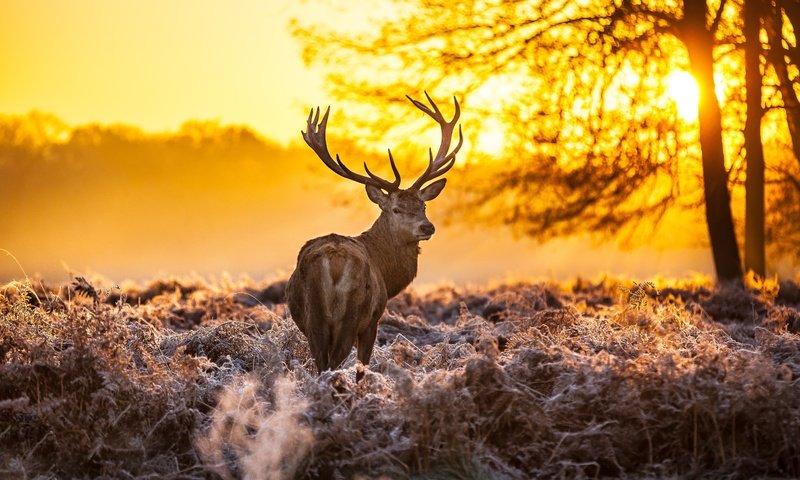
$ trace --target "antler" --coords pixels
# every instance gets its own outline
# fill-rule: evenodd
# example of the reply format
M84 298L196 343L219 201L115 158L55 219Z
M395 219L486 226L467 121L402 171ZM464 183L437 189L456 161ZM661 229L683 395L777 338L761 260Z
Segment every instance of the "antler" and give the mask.
M442 140L438 151L434 159L431 148L429 151L430 159L427 169L415 182L408 190L418 190L427 182L445 174L454 165L456 155L463 143L463 137L460 124L459 127L459 140L457 145L452 152L448 152L452 138L454 128L460 116L460 105L454 96L455 110L455 114L451 121L447 122L444 118L441 112L426 91L425 95L433 109L408 96L407 97L416 107L434 119L441 127Z
M364 167L368 176L363 176L352 171L344 165L337 154L335 161L329 153L326 141L326 128L330 107L328 107L321 121L319 122L320 110L318 106L315 115L312 107L307 122L307 131L301 133L306 143L318 156L328 168L343 177L365 185L372 185L388 192L398 191L401 179L390 150L388 154L395 180L390 182L372 173L365 162Z

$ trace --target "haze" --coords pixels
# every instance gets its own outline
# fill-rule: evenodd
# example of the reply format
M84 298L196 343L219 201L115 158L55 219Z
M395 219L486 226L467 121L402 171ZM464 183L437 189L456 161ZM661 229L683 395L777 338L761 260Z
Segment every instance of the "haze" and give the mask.
M69 129L87 124L124 124L140 128L149 134L177 135L182 124L191 119L214 120L218 125L243 124L284 148L297 146L309 106L332 104L323 89L321 74L304 66L298 46L287 29L291 18L299 14L329 15L304 3L249 1L227 3L205 0L110 2L96 0L3 2L0 42L0 114L16 119L33 110L55 114ZM114 209L100 219L75 221L68 201L53 190L46 192L17 192L2 210L6 223L0 238L0 281L38 274L55 281L67 280L70 274L92 272L117 280L145 280L160 275L249 275L257 278L291 272L298 248L310 237L333 232L354 235L367 228L377 214L360 190L348 190L333 173L317 167L315 158L291 147L287 151L299 160L287 161L261 196L240 199L235 211L223 199L208 213L214 192L236 192L236 179L229 178L223 191L217 185L182 200L159 194L151 199L147 222L126 213L125 221L113 222ZM434 209L431 218L439 229L431 241L423 244L418 285L446 280L462 283L513 277L590 277L605 272L637 276L711 274L710 253L704 248L659 251L652 248L623 253L612 246L594 247L587 239L570 239L542 245L512 238L508 230L466 226L454 219L446 225L442 209ZM141 191L124 187L115 193L119 215L142 208ZM80 205L100 205L108 196L78 178L68 178L76 191L87 189ZM346 125L331 126L330 134L348 141ZM491 153L491 136L475 141ZM186 207L197 196L206 210ZM268 169L271 158L249 159ZM344 206L335 193L345 191L350 204ZM191 181L178 175L172 182ZM11 188L7 177L0 186Z

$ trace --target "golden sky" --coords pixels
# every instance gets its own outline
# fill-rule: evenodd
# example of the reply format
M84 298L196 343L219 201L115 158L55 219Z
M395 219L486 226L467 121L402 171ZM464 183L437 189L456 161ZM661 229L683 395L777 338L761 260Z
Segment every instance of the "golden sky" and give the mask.
M148 131L174 130L188 119L214 119L226 124L243 123L282 143L298 138L307 106L330 103L322 89L322 80L302 64L299 46L288 31L290 17L308 5L288 0L237 0L229 3L216 0L141 0L124 2L103 0L0 0L0 73L0 113L22 114L34 109L56 114L70 124L93 122L134 124Z
M334 104L324 91L322 74L303 65L300 47L288 31L292 17L327 19L330 13L307 1L259 0L167 0L114 1L110 0L0 0L0 114L23 114L35 110L54 114L72 126L93 122L130 124L150 132L173 131L189 119L212 119L224 124L245 124L279 143L298 142L310 106ZM83 240L98 239L72 255L54 232L50 243L25 250L26 241L20 230L0 239L0 249L9 249L29 274L45 272L57 281L68 275L64 265L81 272L92 271L118 279L145 279L162 274L199 272L204 275L247 273L255 277L292 269L297 249L310 237L333 232L356 234L367 228L378 211L364 198L358 214L334 203L328 192L291 190L309 200L297 210L302 212L278 239L268 229L247 233L254 223L248 219L244 230L225 232L227 236L210 243L192 239L198 250L191 256L178 257L173 250L152 248L155 253L140 252L126 264L120 264L120 252L109 252L104 256L86 256L83 252L103 247L102 230L86 231ZM433 239L423 244L419 284L448 280L479 283L506 276L560 277L591 276L603 272L641 276L711 272L710 252L703 248L661 252L646 249L622 253L611 247L594 248L587 240L568 240L542 245L513 238L508 231L453 225L439 228ZM490 129L471 140L486 153L501 144L501 132ZM3 255L0 281L18 277L20 268ZM347 126L337 125L329 129L332 136L346 136ZM263 218L269 218L269 208L264 207ZM444 218L431 218L438 226ZM153 238L165 233L152 231Z

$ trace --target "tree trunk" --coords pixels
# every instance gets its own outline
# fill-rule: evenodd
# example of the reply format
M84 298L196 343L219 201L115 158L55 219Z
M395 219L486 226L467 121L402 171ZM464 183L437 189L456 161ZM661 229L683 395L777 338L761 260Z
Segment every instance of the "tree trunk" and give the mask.
M685 0L683 7L682 39L686 45L691 67L699 86L698 117L702 158L706 219L717 278L721 282L737 282L742 280L742 270L730 205L730 196L727 184L728 176L725 168L720 109L715 92L715 84L713 76L713 33L709 31L706 22L707 6L705 1L693 0Z
M765 242L764 155L762 146L761 129L762 108L761 103L762 77L760 70L761 43L760 38L760 22L762 14L761 0L744 0L745 71L747 115L744 130L744 142L746 154L746 176L745 185L746 193L745 216L745 268L763 277L766 273Z
M800 162L800 102L794 88L789 71L789 67L782 42L783 16L784 11L795 29L795 35L799 34L796 28L800 27L800 7L790 2L779 2L773 6L766 24L766 28L770 46L769 59L775 70L777 76L791 141L792 150L797 161ZM784 10L781 6L787 6ZM794 66L800 68L800 64Z

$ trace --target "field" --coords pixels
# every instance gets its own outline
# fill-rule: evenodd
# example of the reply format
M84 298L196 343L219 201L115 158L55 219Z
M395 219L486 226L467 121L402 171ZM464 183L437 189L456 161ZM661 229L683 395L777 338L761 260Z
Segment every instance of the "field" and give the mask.
M747 288L717 288L703 280L642 282L607 278L566 283L508 283L482 287L459 288L443 285L424 293L406 292L391 301L381 323L372 362L363 381L357 384L352 354L340 370L316 375L305 341L282 303L284 282L161 280L145 286L120 287L78 277L69 285L48 286L38 282L6 284L0 291L0 475L5 478L361 478L510 479L541 478L706 478L799 477L800 467L800 287L791 281L749 281Z

